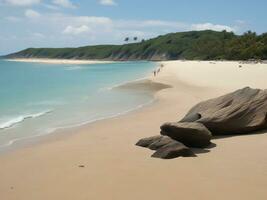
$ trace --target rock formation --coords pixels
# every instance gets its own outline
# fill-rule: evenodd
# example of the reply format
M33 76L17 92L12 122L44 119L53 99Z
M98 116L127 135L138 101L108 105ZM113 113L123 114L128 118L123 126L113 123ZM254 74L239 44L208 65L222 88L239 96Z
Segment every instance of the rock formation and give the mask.
M262 129L267 128L267 90L253 89L247 87L229 94L213 99L202 102L193 107L186 115L181 121L184 122L192 122L195 118L194 122L200 123L204 125L211 131L213 135L243 134Z
M213 135L245 134L251 133L251 132L267 128L267 90L253 89L247 87L220 97L201 102L188 111L183 119L178 122L170 123L166 123L161 126L161 136L156 136L140 140L136 145L148 148L152 150L156 150L152 157L162 158L167 159L182 156L194 156L193 152L188 147L204 148L208 146Z

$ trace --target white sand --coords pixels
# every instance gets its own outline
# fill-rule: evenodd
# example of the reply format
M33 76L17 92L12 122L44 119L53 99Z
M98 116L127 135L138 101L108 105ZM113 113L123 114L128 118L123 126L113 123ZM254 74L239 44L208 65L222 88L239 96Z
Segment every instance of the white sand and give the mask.
M224 94L237 88L249 85L264 88L267 65L245 65L240 69L237 62L227 62L212 64L208 62L186 62L174 61L172 62L163 62L165 66L157 77L151 80L174 86L156 93L157 102L138 111L112 119L102 121L87 125L80 128L67 131L69 134L53 136L39 144L29 146L0 156L0 194L2 200L57 200L61 199L68 200L82 200L86 199L99 200L113 199L118 200L126 200L147 199L160 200L164 199L173 200L181 199L192 200L200 199L213 200L235 200L239 199L246 200L267 200L266 188L267 184L267 134L262 134L231 137L213 140L217 146L211 149L199 151L196 158L179 158L171 160L163 160L150 158L152 151L134 145L139 138L159 134L159 126L165 121L177 121L195 104L202 100ZM84 168L77 167L84 164Z
M263 88L267 88L267 83L266 79L267 71L267 64L241 64L238 62L234 62L224 61L220 62L198 61L188 61L184 62L182 61L168 61L168 66L169 66L174 70L172 70L178 79L184 82L199 86L206 86L216 88L232 89L238 89L246 86ZM239 66L243 66L240 68Z

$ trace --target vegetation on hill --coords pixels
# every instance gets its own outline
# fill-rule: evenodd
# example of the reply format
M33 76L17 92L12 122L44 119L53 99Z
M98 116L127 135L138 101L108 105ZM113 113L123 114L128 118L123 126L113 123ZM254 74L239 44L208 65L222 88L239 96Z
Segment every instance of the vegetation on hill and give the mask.
M208 30L204 31L195 31L172 33L137 43L133 43L121 45L106 45L88 46L76 48L31 48L12 54L6 56L6 58L45 58L68 59L86 59L121 60L172 60L176 59L203 60L215 60L219 59L232 60L267 59L267 33L259 35L253 32L249 31L241 35L235 35L234 33L225 31L219 32Z

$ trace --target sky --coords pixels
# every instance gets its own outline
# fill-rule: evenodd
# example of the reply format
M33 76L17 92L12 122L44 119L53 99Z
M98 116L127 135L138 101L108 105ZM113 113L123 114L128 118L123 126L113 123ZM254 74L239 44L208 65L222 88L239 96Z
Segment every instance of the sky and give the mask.
M0 55L3 55L31 47L74 47L101 44L119 44L123 43L125 37L133 38L138 36L138 40L150 38L172 32L176 32L194 30L203 30L207 29L219 31L223 30L232 31L237 34L241 34L249 30L255 31L259 34L267 31L267 1L265 0L160 0L0 0Z

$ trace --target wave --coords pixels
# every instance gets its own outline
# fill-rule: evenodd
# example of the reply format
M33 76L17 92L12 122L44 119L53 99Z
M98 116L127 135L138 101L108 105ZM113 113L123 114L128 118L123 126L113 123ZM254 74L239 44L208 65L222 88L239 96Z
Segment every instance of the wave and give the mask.
M15 117L4 122L0 123L0 129L5 129L10 128L17 124L22 122L28 119L41 117L42 116L52 112L52 110L48 110L46 111L45 111L37 113L23 115Z
M70 71L75 70L79 70L86 69L86 67L78 66L72 66L70 67L66 67L65 70Z
M26 105L31 106L55 106L64 105L67 103L63 101L58 101L54 100L56 101L50 100L46 100L42 101L29 103Z
M100 117L94 119L88 120L75 124L63 126L60 126L52 128L48 128L41 133L33 135L20 138L13 139L4 144L0 145L0 151L2 147L3 148L8 147L14 144L15 143L25 140L27 140L35 138L49 135L57 131L67 129L80 127L86 125L100 121L114 118L125 115L131 112L135 111L151 104L155 102L157 100L153 98L153 99L149 101L142 104L137 105L137 106L124 111L120 112L106 116Z
M84 121L76 124L63 126L62 127L50 128L46 130L46 133L51 133L56 131L60 129L63 129L74 128L89 124L103 120L110 119L125 115L131 112L135 111L151 104L155 102L156 100L157 99L153 98L151 100L142 104L140 104L134 107L124 111L118 112L114 114L109 115L101 117L96 117L95 119L87 120Z

